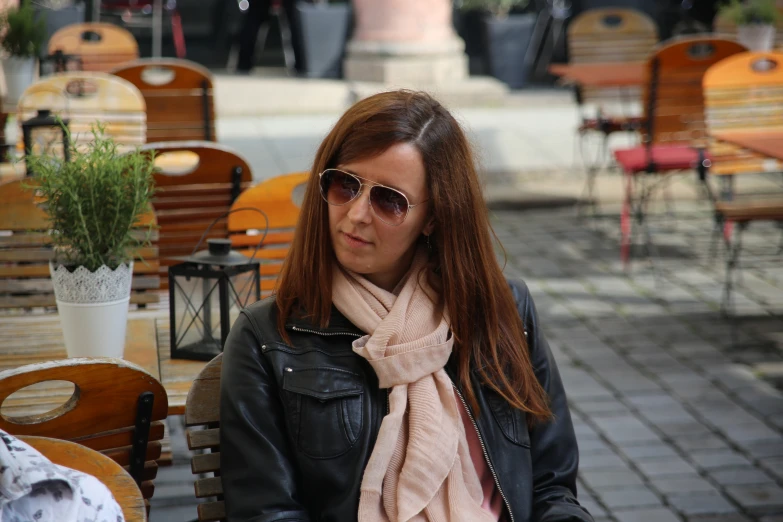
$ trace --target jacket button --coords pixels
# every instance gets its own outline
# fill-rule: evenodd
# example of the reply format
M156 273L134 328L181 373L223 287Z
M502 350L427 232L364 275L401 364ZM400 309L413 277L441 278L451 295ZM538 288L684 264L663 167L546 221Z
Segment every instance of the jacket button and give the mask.
M293 372L293 369L290 367L286 367L285 370L287 372Z
M262 345L261 347L262 351L266 351L267 349L267 345Z

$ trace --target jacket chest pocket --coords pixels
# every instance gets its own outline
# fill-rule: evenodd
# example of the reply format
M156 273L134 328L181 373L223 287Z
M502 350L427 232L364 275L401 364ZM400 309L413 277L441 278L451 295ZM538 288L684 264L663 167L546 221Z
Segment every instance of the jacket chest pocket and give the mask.
M524 412L512 407L499 395L491 390L485 390L485 395L494 419L504 436L512 443L530 449L530 440L527 425L526 416Z
M292 438L301 452L310 457L323 459L336 457L350 450L359 438L363 425L363 383L360 375L344 369L325 367L285 367L281 386L283 390L288 425Z

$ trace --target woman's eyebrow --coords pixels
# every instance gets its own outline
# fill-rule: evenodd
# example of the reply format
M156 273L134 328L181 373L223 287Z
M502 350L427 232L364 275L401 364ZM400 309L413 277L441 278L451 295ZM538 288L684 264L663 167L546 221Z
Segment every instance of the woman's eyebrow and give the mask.
M352 174L364 180L369 181L374 184L379 185L397 190L406 195L406 197L410 197L410 194L408 190L405 190L394 185L386 183L379 183L369 179L352 170L342 168L338 170L343 170L348 173Z

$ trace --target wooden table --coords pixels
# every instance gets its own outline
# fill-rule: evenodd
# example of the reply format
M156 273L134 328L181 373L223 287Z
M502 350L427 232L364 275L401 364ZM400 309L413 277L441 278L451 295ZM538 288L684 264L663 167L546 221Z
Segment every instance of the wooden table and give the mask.
M641 86L645 83L646 73L646 64L642 62L615 62L611 63L587 63L565 64L554 64L549 66L549 72L560 77L566 82L577 83L584 87L636 87Z
M717 139L749 150L768 157L783 161L783 129L777 129L773 130L743 131L720 131L712 132L711 135Z
M168 415L184 415L187 395L194 379L206 364L202 361L170 360L168 316L159 311L130 312L127 328L124 359L140 366L162 382L168 394ZM58 314L38 315L1 316L0 324L0 371L28 364L67 358ZM40 383L15 393L4 402L0 411L16 415L46 412L62 404L72 393L73 385L64 383Z

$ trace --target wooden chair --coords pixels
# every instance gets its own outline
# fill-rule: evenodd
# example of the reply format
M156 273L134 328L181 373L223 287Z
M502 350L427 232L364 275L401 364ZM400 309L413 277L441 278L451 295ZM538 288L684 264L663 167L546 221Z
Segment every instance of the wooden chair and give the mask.
M194 140L216 141L212 75L208 70L196 63L184 60L170 59L145 59L123 65L113 70L113 74L130 82L140 90L146 102L147 110L147 142Z
M30 180L18 180L0 184L0 308L55 307L55 299L48 265L54 254L49 235L50 222L46 214L36 203L34 190L24 188ZM131 302L140 305L159 302L160 297L156 291L160 286L158 251L156 243L157 233L153 228L152 235L153 246L140 249L134 265L134 271L132 283ZM141 237L147 237L151 226L156 226L155 215L149 211L138 223L139 229L136 233Z
M97 121L104 125L106 134L114 139L120 152L126 152L146 143L146 106L143 96L135 86L125 80L105 73L76 71L58 74L43 78L26 89L19 102L18 112L20 124L35 115L38 110L49 109L54 113L70 120L69 127L73 139L77 146L92 140L91 130ZM21 126L20 125L18 149L23 150Z
M586 11L575 18L568 27L568 50L570 63L644 62L658 42L658 30L654 21L647 15L634 9L620 8L600 8ZM598 107L595 116L583 116L578 129L580 150L587 172L585 191L588 200L592 202L595 177L607 158L609 136L615 132L639 130L641 117L627 115L628 105L640 102L641 90L637 87L607 88L583 87L575 85L576 100L580 109L586 105ZM588 136L595 132L600 133L602 140L597 152L588 151ZM617 110L618 105L623 105L622 111Z
M147 515L143 496L138 486L129 473L108 457L85 446L67 441L45 437L29 436L22 436L18 439L29 445L55 464L79 471L95 477L107 487L122 510L126 522L143 522L147 520Z
M710 67L703 79L707 125L711 135L709 146L712 164L709 173L721 180L723 186L720 198L711 195L717 219L713 240L714 245L722 227L728 252L723 303L724 313L730 310L733 275L742 251L742 233L753 221L783 221L783 192L760 195L735 194L734 180L737 175L783 172L783 164L765 155L719 139L721 135L742 134L757 138L771 132L783 133L783 53L748 53L736 54ZM736 224L736 233L732 233L732 224ZM783 147L783 140L776 148Z
M146 501L155 493L153 481L157 473L157 460L160 456L168 403L166 392L161 383L142 368L121 359L95 358L72 358L28 365L0 372L0 405L14 392L34 385L44 401L55 391L61 391L62 384L53 381L65 381L74 384L73 395L61 406L51 411L42 411L31 401L29 413L21 417L0 416L0 429L16 436L43 436L71 441L103 453L128 471L139 486Z
M652 241L645 218L647 205L654 190L660 186L656 179L649 183L652 174L664 175L699 168L702 179L706 174L705 151L706 129L704 121L704 104L701 84L704 73L712 65L728 57L744 51L744 47L735 41L704 37L677 38L660 45L647 62L648 79L643 93L644 123L641 129L643 144L629 149L614 150L614 154L625 175L625 196L621 218L621 258L627 268L630 257L631 229L631 213L644 233L648 252L652 249ZM634 199L634 191L639 193L638 199Z
M58 30L51 36L48 46L48 55L54 55L58 50L65 55L74 55L80 58L81 66L84 71L92 71L107 72L124 63L138 59L139 55L138 45L132 34L125 29L116 25L105 23L88 22L86 23L69 25Z
M737 24L728 16L724 14L718 13L713 22L713 31L715 35L721 38L737 40ZM776 28L775 38L773 48L777 50L783 49L783 4L778 2L777 10L778 12L778 18L775 24Z
M251 170L247 161L231 149L215 143L200 141L151 143L144 145L141 150L157 151L155 181L158 189L153 204L159 227L159 238L160 274L165 275L168 266L177 262L169 259L173 256L190 255L202 235L213 221L225 215L242 190L250 185L252 178ZM227 238L228 232L224 219L215 224L207 238ZM164 276L161 287L167 288L168 280Z
M261 284L262 298L274 292L277 277L293 238L294 228L298 219L302 197L309 173L303 172L289 174L268 179L244 191L231 206L232 211L244 208L256 208L262 210L269 219L268 230L262 244L255 253L255 258L264 260L261 266ZM253 255L267 226L266 220L258 213L250 211L236 211L228 216L228 230L233 248L249 256Z
M216 500L198 504L198 522L225 521L225 508L222 496L223 491L220 475L219 431L220 417L220 381L222 365L222 353L207 364L194 381L187 396L185 417L186 427L204 427L200 430L187 430L187 442L190 450L204 452L193 456L191 466L194 475L212 474L211 477L198 478L194 485L196 498L207 498L216 497Z

